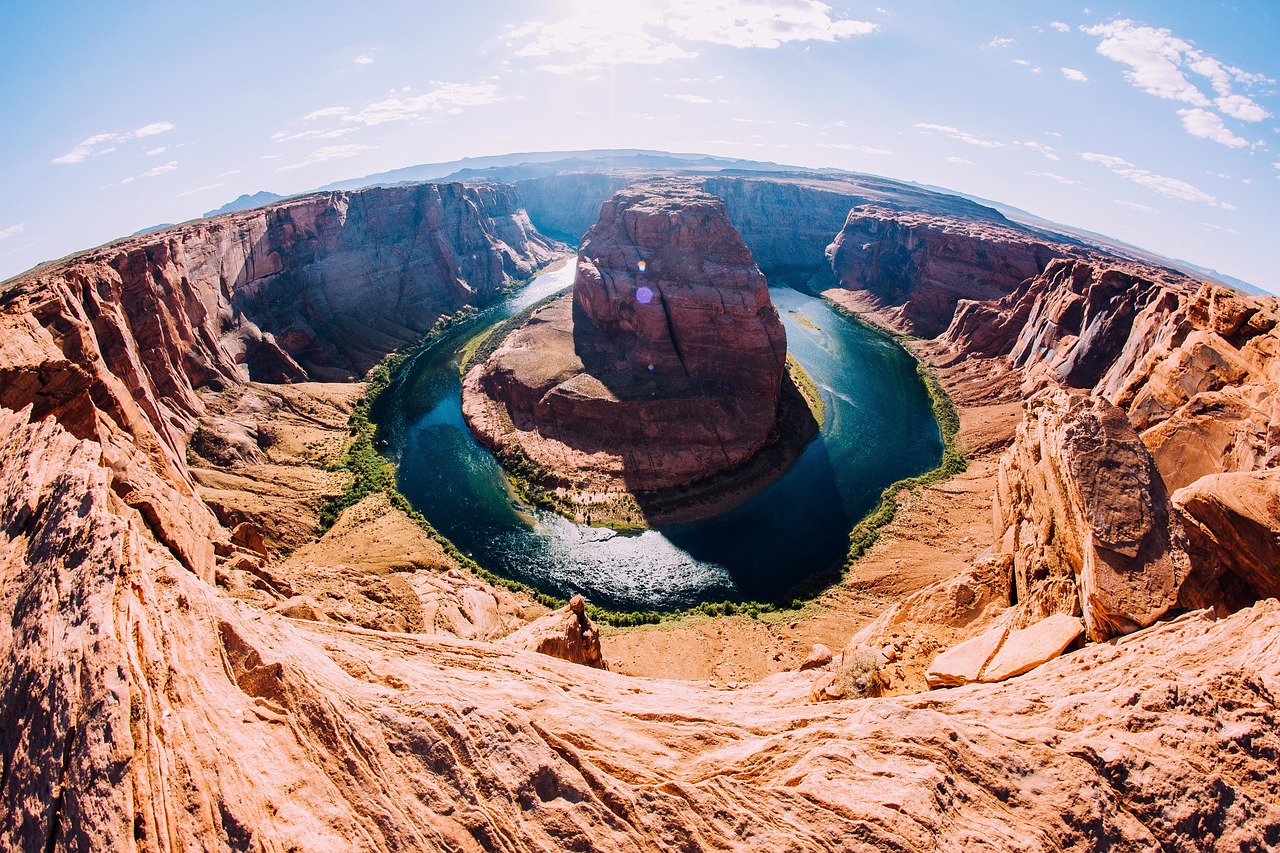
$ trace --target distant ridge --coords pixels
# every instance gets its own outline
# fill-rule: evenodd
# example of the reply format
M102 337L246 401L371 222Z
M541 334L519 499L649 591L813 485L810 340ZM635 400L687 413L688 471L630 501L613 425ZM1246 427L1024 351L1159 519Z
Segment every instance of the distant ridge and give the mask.
M410 166L326 185L319 190L353 190L371 186L444 180L513 180L588 169L697 169L717 170L732 168L753 171L779 171L817 172L821 170L787 166L771 162L722 157L697 153L675 153L644 149L595 149L584 151L529 152L503 155L464 158L459 160Z
M1120 256L1171 269L1193 278L1210 281L1247 294L1267 296L1277 295L1241 279L1184 260L1171 258L1093 231L1063 224L1043 218L1016 207L981 197L927 184L921 184L929 189L962 197L993 208L1009 219L1020 224L1051 231L1106 249Z
M287 197L267 191L260 191L253 194L243 194L234 200L214 210L206 212L203 216L208 217L259 207L285 198Z

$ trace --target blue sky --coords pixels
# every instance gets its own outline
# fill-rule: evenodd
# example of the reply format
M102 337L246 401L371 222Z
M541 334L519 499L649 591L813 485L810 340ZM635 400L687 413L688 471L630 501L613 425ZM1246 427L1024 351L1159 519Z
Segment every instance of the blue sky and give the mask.
M509 152L608 147L642 147L844 168L934 184L1012 204L1049 219L1097 231L1280 291L1276 246L1280 228L1280 4L1273 2L1126 2L1102 6L1052 2L847 2L716 0L413 3L367 2L99 2L7 3L0 12L0 119L0 277L158 223L187 220L248 191L288 193L406 165Z

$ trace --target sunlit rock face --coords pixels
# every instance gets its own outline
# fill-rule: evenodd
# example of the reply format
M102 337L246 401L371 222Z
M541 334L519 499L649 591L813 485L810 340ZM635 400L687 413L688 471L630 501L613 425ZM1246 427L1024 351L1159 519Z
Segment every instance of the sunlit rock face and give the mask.
M570 487L633 492L668 489L738 467L759 451L776 425L786 363L786 336L762 275L738 232L730 225L722 201L688 182L668 180L637 185L609 199L581 245L572 297L542 309L464 382L464 413L480 439L500 451L515 447Z

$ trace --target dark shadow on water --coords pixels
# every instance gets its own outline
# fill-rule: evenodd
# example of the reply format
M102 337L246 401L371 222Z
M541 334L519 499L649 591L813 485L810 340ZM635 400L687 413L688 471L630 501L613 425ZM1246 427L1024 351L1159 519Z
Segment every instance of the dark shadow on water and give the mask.
M739 599L785 603L797 582L797 566L808 572L821 572L839 568L849 547L847 533L856 520L846 510L825 440L820 436L809 444L793 469L794 476L778 480L734 510L693 525L677 525L664 530L665 537L696 560L724 565L738 589Z

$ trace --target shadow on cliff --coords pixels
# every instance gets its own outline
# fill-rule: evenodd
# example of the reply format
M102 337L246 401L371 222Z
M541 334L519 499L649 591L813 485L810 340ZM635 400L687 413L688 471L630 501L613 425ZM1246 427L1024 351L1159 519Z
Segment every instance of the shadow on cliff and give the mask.
M763 447L745 463L732 470L670 489L647 491L638 488L643 475L624 466L623 478L632 494L646 526L663 529L673 541L680 535L679 525L729 513L768 488L790 471L814 440L819 439L811 455L815 487L827 487L837 505L840 500L828 454L819 437L820 426L802 395L788 375L784 375L775 426L770 432ZM700 547L696 535L684 547L692 553ZM786 537L786 529L779 529L779 536ZM708 557L715 562L723 558Z

